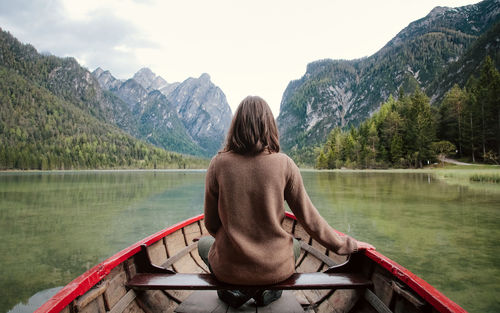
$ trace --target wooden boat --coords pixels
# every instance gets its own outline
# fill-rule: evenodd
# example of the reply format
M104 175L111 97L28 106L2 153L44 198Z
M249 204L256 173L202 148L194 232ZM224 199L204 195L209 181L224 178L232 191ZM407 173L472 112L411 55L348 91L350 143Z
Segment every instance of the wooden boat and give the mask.
M126 313L135 312L147 313L164 312L438 312L467 312L426 282L395 262L374 250L359 252L346 263L346 257L334 254L311 239L292 214L287 212L283 227L301 241L302 251L296 265L297 279L283 283L278 286L266 286L266 289L286 289L280 299L267 306L258 307L252 299L236 310L218 299L215 289L235 287L217 283L212 277L197 252L197 238L207 234L203 221L203 215L196 216L150 236L116 254L83 274L62 289L34 312L92 313L97 312ZM165 279L178 278L164 286L154 286L154 279ZM156 264L172 270L177 274L162 273L161 269L155 273ZM148 276L147 287L136 285L138 278ZM322 272L331 267L334 274L326 274ZM338 268L335 264L344 264Z

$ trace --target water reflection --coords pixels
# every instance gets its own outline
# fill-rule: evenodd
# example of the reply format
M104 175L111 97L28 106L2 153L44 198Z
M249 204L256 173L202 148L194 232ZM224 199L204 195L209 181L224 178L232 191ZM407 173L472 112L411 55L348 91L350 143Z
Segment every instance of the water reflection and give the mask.
M11 309L30 311L29 298L40 291L64 285L100 261L146 236L175 223L202 212L204 172L130 172L94 172L15 174L0 174L0 233L2 240L0 247L0 313ZM427 173L347 172L302 172L305 184L314 203L332 226L359 239L373 243L379 251L421 276L452 299L471 312L499 312L500 306L495 297L500 291L499 258L494 249L500 238L498 207L500 195L457 185L449 185Z
M423 278L471 312L499 312L500 305L496 299L500 286L500 257L492 248L500 239L498 210L500 201L499 194L470 189L462 186L451 186L426 173L372 173L315 172L302 174L313 201L332 226L359 239L373 243L377 249ZM474 295L480 296L481 302Z
M38 292L34 295L30 297L27 303L19 303L15 305L12 309L7 312L10 313L31 313L35 311L39 307L59 291L63 287L56 287L52 288Z
M24 302L38 291L56 286L64 285L100 261L146 236L193 215L201 213L204 172L79 172L75 173L0 175L0 234L2 241L0 252L2 256L0 263L0 311L5 312L19 302Z

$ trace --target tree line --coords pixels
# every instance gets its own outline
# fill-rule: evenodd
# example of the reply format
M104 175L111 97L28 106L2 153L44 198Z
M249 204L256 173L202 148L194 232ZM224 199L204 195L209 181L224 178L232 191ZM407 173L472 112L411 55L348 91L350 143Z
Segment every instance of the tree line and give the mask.
M446 95L438 106L431 106L429 98L420 90L410 95L406 95L400 90L397 100L392 96L383 104L378 112L357 127L352 127L346 131L336 128L331 131L326 142L317 152L316 167L321 169L334 168L385 168L389 167L410 168L418 168L435 161L439 155L450 155L460 158L465 158L473 162L499 163L500 149L500 75L491 58L485 57L478 77L471 76L464 88L455 85Z

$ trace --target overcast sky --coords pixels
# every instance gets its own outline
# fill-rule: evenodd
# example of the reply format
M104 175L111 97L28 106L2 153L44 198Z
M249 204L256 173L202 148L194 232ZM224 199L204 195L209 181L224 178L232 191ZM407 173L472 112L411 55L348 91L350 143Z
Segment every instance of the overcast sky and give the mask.
M169 82L183 81L189 77L198 77L203 73L209 73L213 82L223 90L233 111L246 95L258 95L266 99L277 118L282 95L289 81L302 77L307 64L318 59L353 59L371 55L381 48L401 30L413 21L425 16L436 6L448 6L455 7L479 2L464 0L421 0L417 1L401 0L353 0L349 1L331 0L255 0L249 1L227 0L177 0L173 1L151 0L32 0L0 0L0 28L8 31L23 42L32 44L40 52L49 52L58 56L72 56L91 71L98 67L108 70L117 78L129 78L142 67L148 67Z

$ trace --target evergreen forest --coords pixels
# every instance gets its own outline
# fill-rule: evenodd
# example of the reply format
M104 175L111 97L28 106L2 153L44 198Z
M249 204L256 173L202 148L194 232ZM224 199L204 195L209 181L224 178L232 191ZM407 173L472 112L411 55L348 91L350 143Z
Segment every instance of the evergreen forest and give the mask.
M380 110L357 127L352 127L346 131L336 128L331 131L325 144L317 150L316 167L322 169L351 168L420 168L428 164L437 162L440 157L450 156L469 161L499 164L500 148L500 75L492 59L488 56L484 60L478 73L470 77L463 89L455 85L437 106L431 106L429 98L419 90L407 96L401 88L397 100L392 96L381 106Z

